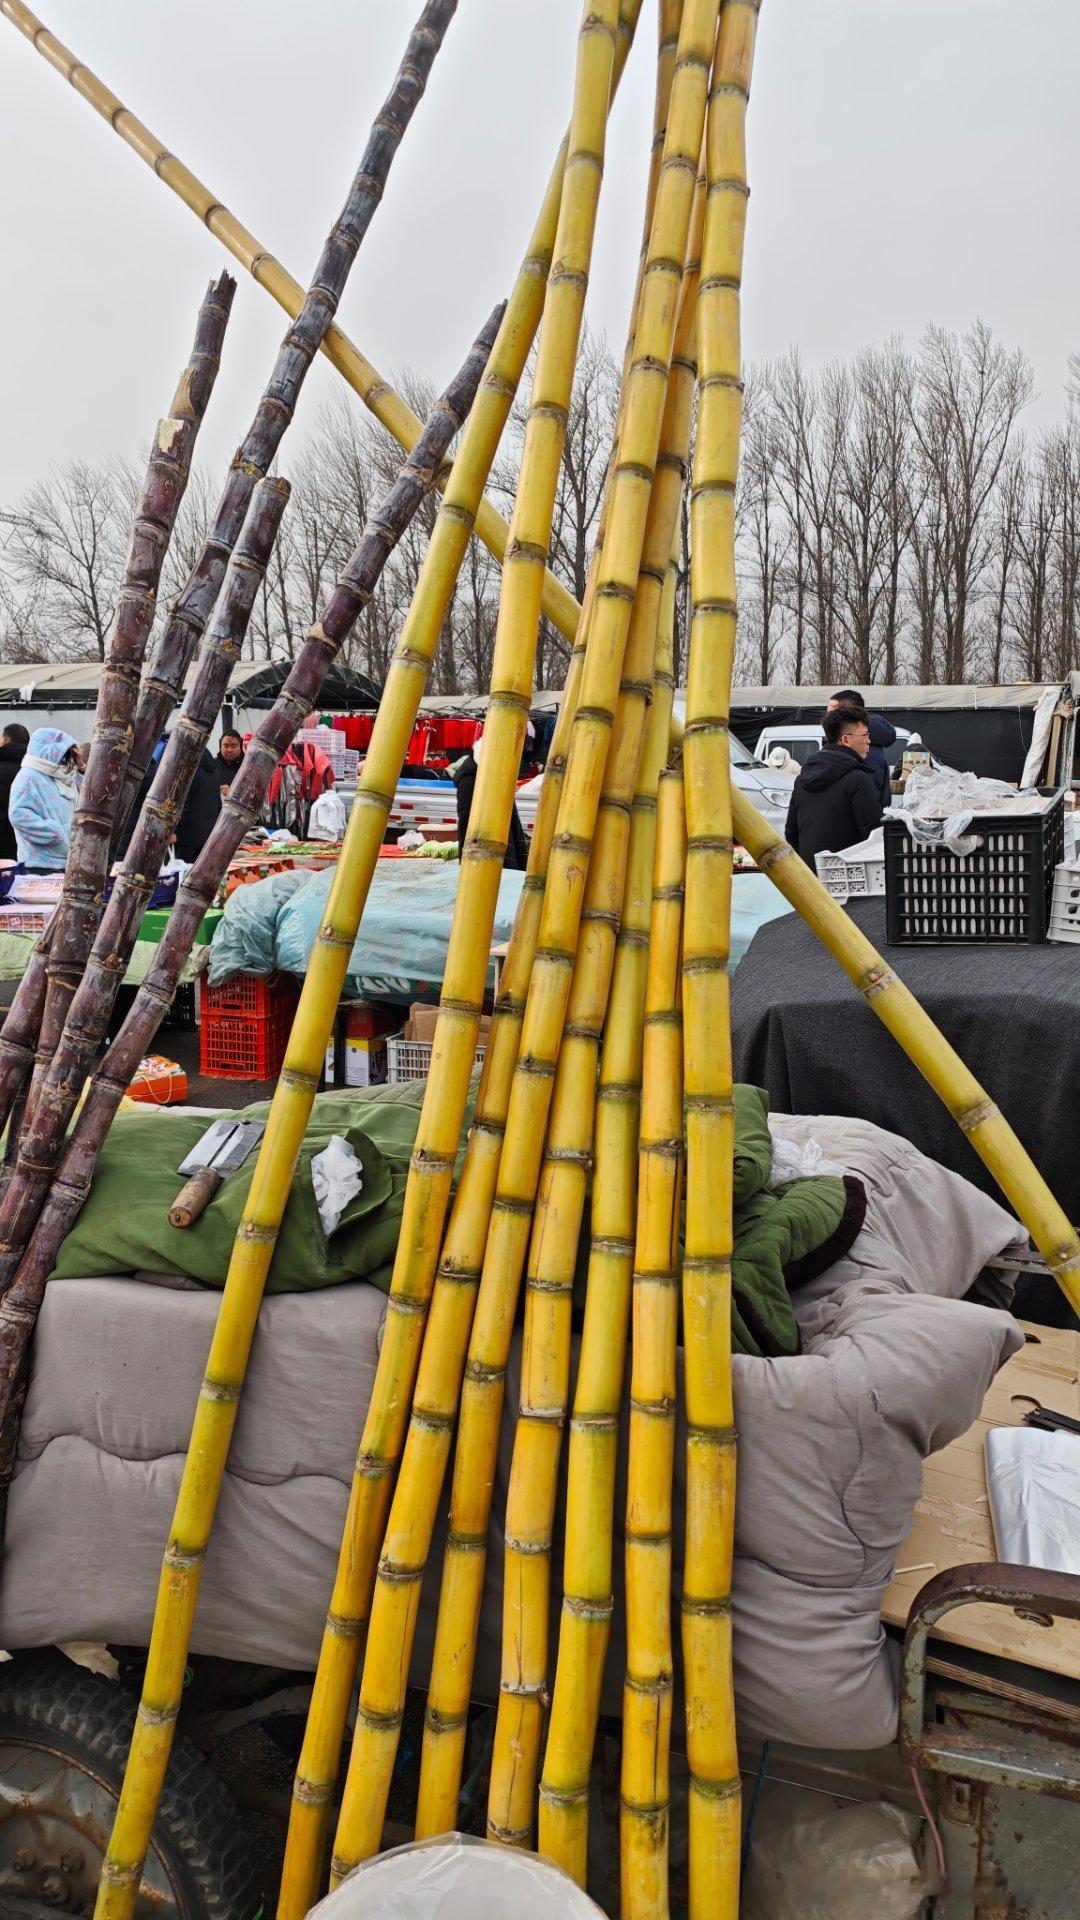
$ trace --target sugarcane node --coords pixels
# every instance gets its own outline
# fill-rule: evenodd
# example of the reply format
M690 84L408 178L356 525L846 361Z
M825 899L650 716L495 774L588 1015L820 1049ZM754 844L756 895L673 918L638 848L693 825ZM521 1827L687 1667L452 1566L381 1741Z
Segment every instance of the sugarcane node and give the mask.
M336 1637L353 1640L359 1638L364 1630L364 1620L345 1615L330 1609L326 1613L325 1630Z
M417 1567L403 1566L383 1556L378 1562L378 1577L384 1584L402 1589L407 1587L419 1585L423 1579L425 1568L424 1563ZM388 1716L383 1724L400 1724L400 1714L394 1721ZM374 1723L369 1719L368 1724Z
M30 1307L23 1307L5 1297L0 1298L0 1321L4 1322L3 1345L10 1346L12 1336L8 1334L6 1322L16 1326L32 1323L35 1317L34 1309ZM0 1254L8 1250L0 1244Z
M420 1429L436 1433L448 1433L452 1431L455 1423L455 1413L448 1413L414 1404L411 1414L411 1422Z
M204 1379L200 1388L200 1397L212 1403L235 1404L239 1401L242 1388L240 1382L216 1382Z
M969 1133L996 1119L1000 1119L1000 1112L993 1100L985 1099L966 1110L955 1115L956 1120L962 1131Z
M573 1280L561 1281L534 1275L526 1275L525 1292L567 1297L573 1293Z
M572 1433L618 1434L618 1417L613 1414L575 1412L571 1416L569 1424Z
M741 1784L738 1776L724 1780L711 1780L690 1772L689 1777L689 1788L691 1792L711 1801L723 1801L739 1798L741 1791Z
M603 1022L589 1022L582 1020L574 1020L564 1022L563 1039L579 1040L587 1044L598 1045L600 1038L600 1028ZM603 924L612 924L606 914L597 913L593 918Z
M575 1808L588 1801L589 1791L588 1784L575 1789L559 1789L540 1783L539 1798L545 1805L570 1809Z
M650 1698L662 1699L673 1691L673 1674L668 1668L647 1678L635 1674L628 1670L625 1675L624 1685L632 1692Z
M425 1299L412 1297L391 1291L386 1298L386 1312L394 1312L406 1318L423 1317L427 1314L429 1302Z
M373 1480L385 1479L392 1476L395 1463L371 1452L358 1454L354 1471L362 1478Z
M1075 1266L1080 1265L1080 1240L1074 1240L1071 1244L1067 1243L1064 1249L1057 1251L1046 1263L1050 1272L1056 1276L1069 1271Z
M732 1263L729 1255L718 1255L695 1256L687 1254L682 1258L682 1275L700 1275L725 1279L730 1276ZM724 1429L723 1432L734 1432L734 1429Z
M429 1174L452 1173L456 1165L456 1154L441 1154L430 1148L418 1148L410 1157L410 1169L415 1169L420 1177Z
M723 955L685 955L682 970L684 976L699 976L722 975L728 971L728 957ZM711 1106L716 1111L726 1111L727 1107L721 1098L711 1102L706 1095L694 1095L692 1104L702 1107Z
M335 1782L314 1782L297 1773L293 1778L292 1797L302 1805L318 1807L330 1804L334 1796Z
M101 1878L113 1887L122 1888L137 1886L141 1880L145 1859L145 1854L132 1864L127 1866L118 1865L107 1853L101 1867Z
M163 1557L166 1566L181 1571L193 1570L202 1566L206 1556L206 1547L185 1549L176 1542L170 1541L165 1550Z
M145 1725L153 1726L170 1725L177 1719L179 1708L175 1705L161 1707L152 1707L140 1702L137 1712L137 1718Z
M437 1278L441 1285L468 1289L478 1287L481 1276L481 1268L469 1265L444 1256L437 1267Z
M506 1365L489 1365L474 1359L468 1359L464 1371L466 1379L478 1386L500 1385L504 1382L506 1374Z
M437 1736L459 1731L467 1725L469 1717L468 1710L456 1714L444 1712L437 1708L429 1705L425 1710L424 1721L425 1728L433 1735Z
M899 984L897 977L883 961L868 968L857 983L860 992L868 1001Z

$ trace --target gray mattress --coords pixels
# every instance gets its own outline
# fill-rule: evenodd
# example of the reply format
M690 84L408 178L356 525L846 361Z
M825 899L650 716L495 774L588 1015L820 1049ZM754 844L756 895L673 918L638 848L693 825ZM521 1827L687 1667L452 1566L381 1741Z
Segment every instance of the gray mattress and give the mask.
M804 1353L788 1360L735 1359L735 1397L740 1440L734 1609L736 1685L743 1731L815 1745L874 1747L892 1738L896 1714L894 1663L880 1627L880 1603L921 1486L921 1460L972 1423L993 1374L1022 1338L1007 1312L961 1301L985 1263L1017 1241L1016 1222L990 1198L924 1158L905 1141L860 1121L785 1116L772 1124L792 1141L818 1140L827 1156L866 1182L869 1218L852 1252L798 1297ZM219 1295L129 1278L55 1282L48 1290L39 1325L8 1519L0 1614L0 1645L12 1649L73 1640L147 1644L160 1563ZM265 1300L205 1570L193 1641L194 1652L298 1670L314 1665L334 1571L352 1464L375 1368L385 1300L362 1283ZM500 1459L475 1692L492 1699L499 1680L501 1527L516 1402L515 1350ZM441 1537L426 1582L412 1676L422 1683L431 1651ZM609 1655L604 1702L617 1710L624 1658L617 1625ZM552 1626L557 1631L558 1564Z

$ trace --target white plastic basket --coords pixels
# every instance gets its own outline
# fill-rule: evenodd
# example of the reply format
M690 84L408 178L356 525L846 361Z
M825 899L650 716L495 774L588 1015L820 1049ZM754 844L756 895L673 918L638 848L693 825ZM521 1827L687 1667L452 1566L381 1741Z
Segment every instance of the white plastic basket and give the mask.
M1080 944L1080 860L1062 862L1055 868L1054 885L1047 939L1053 943L1069 943Z
M390 1085L426 1079L429 1074L433 1043L405 1039L400 1035L387 1036L387 1080ZM474 1071L482 1066L486 1049L484 1045L479 1045L474 1056Z
M885 867L883 850L880 857L862 857L850 858L842 853L823 852L817 855L815 861L818 877L831 895L840 900L885 895Z

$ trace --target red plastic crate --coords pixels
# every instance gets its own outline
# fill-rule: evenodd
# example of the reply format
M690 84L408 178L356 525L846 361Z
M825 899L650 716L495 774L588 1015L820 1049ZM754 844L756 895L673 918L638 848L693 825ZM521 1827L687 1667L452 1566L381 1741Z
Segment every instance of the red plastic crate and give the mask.
M284 1008L288 1009L290 1020L298 1001L298 987L292 976L276 974L266 978L240 974L216 986L203 982L200 999L200 1016L203 1020L226 1016L264 1019Z
M283 1067L292 1021L291 1011L280 1011L266 1018L217 1018L203 1023L200 1030L200 1071L204 1076L259 1081L275 1078Z

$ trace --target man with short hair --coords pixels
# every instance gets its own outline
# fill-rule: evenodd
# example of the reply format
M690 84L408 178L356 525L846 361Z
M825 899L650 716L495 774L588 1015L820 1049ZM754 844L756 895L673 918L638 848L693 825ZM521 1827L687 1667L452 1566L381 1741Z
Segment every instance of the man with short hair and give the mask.
M844 689L833 694L828 702L827 713L842 707L850 707L860 712L868 727L870 744L867 760L879 792L882 808L889 808L892 798L892 771L885 750L895 744L897 736L895 727L881 715L867 711L863 694L853 689Z
M864 710L830 706L822 721L826 745L808 759L794 785L786 826L786 839L814 871L816 854L827 851L840 852L866 839L880 822L883 809L877 784L867 763L870 746L870 731Z

